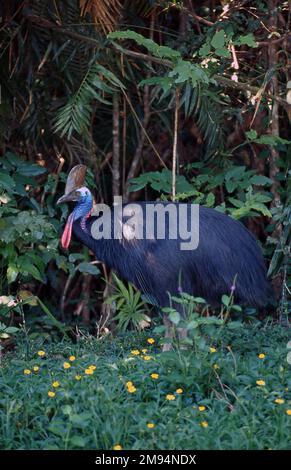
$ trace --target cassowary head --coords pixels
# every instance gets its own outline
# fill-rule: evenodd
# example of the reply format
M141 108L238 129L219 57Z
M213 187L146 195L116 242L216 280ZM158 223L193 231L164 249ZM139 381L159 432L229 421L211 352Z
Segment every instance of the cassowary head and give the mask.
M61 239L62 248L68 248L71 238L73 222L81 218L81 225L83 225L85 230L85 221L90 215L93 205L93 199L90 190L84 186L86 170L86 166L81 164L72 168L68 176L64 195L58 199L57 204L74 201L77 202L72 212L69 216Z

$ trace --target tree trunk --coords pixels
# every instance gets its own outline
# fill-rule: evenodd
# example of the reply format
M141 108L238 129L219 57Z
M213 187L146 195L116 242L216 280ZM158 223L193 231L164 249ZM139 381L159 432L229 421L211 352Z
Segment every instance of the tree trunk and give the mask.
M112 171L112 188L113 196L116 196L120 195L120 150L119 115L119 96L116 92L113 97L113 148Z
M271 145L270 166L269 175L273 182L271 190L274 195L273 205L275 206L280 203L280 196L278 191L279 183L276 179L276 175L280 171L277 165L277 161L279 157L278 151ZM268 49L268 55L269 69L274 69L274 74L270 82L272 89L272 94L278 97L278 81L276 69L277 65L277 43L270 41ZM278 2L277 0L268 0L269 18L268 27L271 32L276 32L277 28L278 18L277 6ZM272 104L270 127L270 135L279 136L279 116L278 118L279 102L274 100Z

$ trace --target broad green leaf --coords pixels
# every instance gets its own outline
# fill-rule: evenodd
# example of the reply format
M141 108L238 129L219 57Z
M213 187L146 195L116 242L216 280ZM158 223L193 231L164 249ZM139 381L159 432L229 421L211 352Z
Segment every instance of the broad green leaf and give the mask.
M231 55L230 51L226 48L216 48L215 50L215 54L221 57L230 58L231 56Z
M215 197L213 193L209 193L207 196L206 201L206 206L209 207L213 207L213 206L215 203Z
M205 304L206 302L204 298L200 297L194 297L193 299L195 303L201 304Z
M270 185L272 184L272 180L269 178L263 175L255 175L251 177L250 182L251 184L258 185Z
M228 307L230 304L230 297L227 295L223 295L222 298L222 303L226 306Z
M263 135L256 139L255 138L255 142L259 144L270 145L278 145L276 144L289 145L291 142L291 140L289 140L279 137L280 136L271 135L265 134L267 135Z
M246 167L244 166L235 166L226 172L225 177L226 182L232 178L236 179L241 177L244 173L246 169Z
M23 164L19 166L17 170L20 175L27 176L38 176L46 172L48 170L47 169L39 165L35 164L29 164L23 163Z
M237 181L231 180L227 180L225 183L226 188L229 193L232 193L238 186L239 185Z
M252 204L251 208L259 212L268 217L272 217L272 215L270 211L264 204L259 203L256 203Z
M9 265L7 269L7 279L8 283L11 283L15 281L19 273L19 270L13 265Z
M11 326L6 328L5 327L5 332L9 334L14 334L18 332L19 330L19 328Z
M257 131L255 130L251 130L246 132L245 133L248 139L253 140L257 138Z
M229 202L231 202L235 207L240 208L244 206L244 203L241 201L237 199L230 197L228 198Z
M32 275L35 279L41 282L43 282L43 278L40 272L37 267L29 262L29 260L23 260L20 265L19 268L20 273L23 274L27 273Z
M204 43L206 44L203 44L201 48L199 50L199 56L204 57L208 56L210 52L211 48L209 43Z
M0 189L1 187L4 189L9 192L13 191L14 187L15 187L15 183L12 177L6 173L2 171L0 171Z
M127 30L125 31L115 31L108 34L107 37L110 39L132 39L138 44L145 47L149 52L156 56L161 58L176 59L182 56L179 52L167 46L160 46L152 40L144 37L144 36L131 30Z
M169 313L169 317L170 321L176 325L178 325L181 319L181 317L179 313L175 311L173 311Z
M69 258L69 262L74 263L75 261L84 259L84 255L81 253L70 253Z
M199 325L198 321L194 320L192 322L191 320L188 324L187 322L187 326L186 329L189 330L196 329Z
M234 42L235 45L247 45L247 46L255 48L259 46L258 45L253 34L254 33L249 33L246 35L242 35L237 38Z
M211 45L216 49L223 48L223 47L225 43L225 33L223 29L215 33L211 41Z

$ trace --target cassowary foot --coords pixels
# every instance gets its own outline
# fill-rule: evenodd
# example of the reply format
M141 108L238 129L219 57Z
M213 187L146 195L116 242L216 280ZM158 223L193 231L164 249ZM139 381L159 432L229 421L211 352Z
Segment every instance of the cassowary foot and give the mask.
M163 321L165 326L165 343L163 346L162 351L165 352L173 350L173 343L175 335L173 325L169 319L166 315L163 317ZM187 329L185 328L177 328L177 332L179 347L182 349L187 349L187 345L182 343L187 337Z
M187 337L187 329L183 328L178 328L178 333L179 345L181 349L188 349L186 344L183 344L183 339L184 341Z
M168 342L169 343L165 343L162 348L162 352L168 352L173 350L173 346L172 343Z

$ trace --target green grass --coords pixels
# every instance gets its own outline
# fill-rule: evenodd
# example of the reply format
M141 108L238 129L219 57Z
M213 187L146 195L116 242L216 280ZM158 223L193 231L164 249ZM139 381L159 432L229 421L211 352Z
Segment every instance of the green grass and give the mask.
M19 343L18 350L5 356L0 371L0 448L5 449L111 449L118 444L126 449L290 449L291 417L287 412L291 407L291 389L290 366L287 361L288 330L282 327L258 324L251 326L229 323L218 336L205 337L203 345L193 351L160 352L159 338L151 333L143 334L128 333L113 339L109 338L99 341L93 338L83 338L76 344L66 342L54 343L35 341L29 338ZM84 372L90 364L97 366L92 375L88 375ZM148 348L149 361L143 358L142 348ZM175 400L170 401L166 399L167 394L175 395ZM148 344L147 339L154 336L155 344ZM70 362L71 368L64 369L63 362ZM57 389L51 385L55 380L61 384ZM37 353L43 349L46 354L42 359ZM137 348L141 353L135 356L130 352ZM152 373L160 374L157 380L150 377ZM264 380L265 386L256 385L258 380ZM55 397L48 397L49 391L55 391ZM274 401L279 398L285 401L280 405ZM77 356L74 361L69 361L69 355ZM24 368L32 372L28 375L24 374ZM262 360L257 356L262 353L266 355ZM205 406L205 411L199 411L199 406ZM40 368L36 373L33 369L34 365ZM81 375L81 380L76 380L75 375ZM148 428L147 423L153 423L154 427ZM216 352L210 352L210 346L215 348ZM175 391L180 388L184 391L180 394ZM132 387L126 385L129 381L133 383Z

